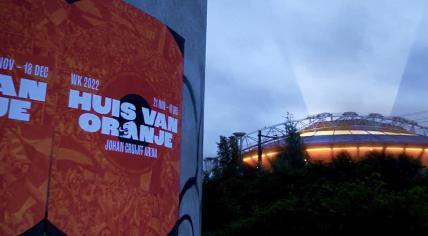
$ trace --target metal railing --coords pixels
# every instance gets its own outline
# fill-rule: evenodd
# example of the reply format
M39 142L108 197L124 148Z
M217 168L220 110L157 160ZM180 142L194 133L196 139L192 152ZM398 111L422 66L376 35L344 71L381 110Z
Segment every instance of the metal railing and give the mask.
M354 112L346 112L342 114L321 113L297 120L291 120L299 131L299 132L316 131L328 129L343 129L345 126L347 129L374 130L374 131L379 130L391 132L406 132L419 135L428 136L428 128L418 124L419 123L397 116L384 116L376 113L372 113L368 115L359 115ZM240 146L241 152L244 152L258 148L259 143L263 145L284 138L287 134L286 128L288 122L283 122L248 133L239 137L240 141Z

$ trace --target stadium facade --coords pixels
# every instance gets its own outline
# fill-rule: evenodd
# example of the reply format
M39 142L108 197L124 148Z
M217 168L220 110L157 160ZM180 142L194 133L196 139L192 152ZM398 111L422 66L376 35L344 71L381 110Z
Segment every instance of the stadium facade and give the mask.
M304 119L293 121L297 127L301 137L310 161L329 161L340 153L345 152L354 158L360 158L371 152L379 152L397 156L403 154L420 159L424 166L428 166L428 128L424 127L413 121L398 116L386 117L376 113L372 113L368 115L359 115L354 112L346 112L342 114L323 113L311 116ZM285 127L286 123L282 123L267 128L244 135L241 140L241 149L244 162L249 165L256 167L258 163L259 142L262 150L262 159L261 164L264 169L269 169L272 161L281 153L285 144L286 131Z

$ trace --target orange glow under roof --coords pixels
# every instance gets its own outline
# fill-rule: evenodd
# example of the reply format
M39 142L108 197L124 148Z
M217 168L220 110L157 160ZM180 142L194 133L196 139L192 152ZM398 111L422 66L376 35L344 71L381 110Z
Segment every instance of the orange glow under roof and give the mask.
M306 149L307 152L311 152L322 151L331 151L331 148L310 148Z
M400 132L382 131L362 130L324 130L322 131L312 131L302 132L301 135L302 137L315 136L337 135L350 135L354 134L363 135L397 135L414 136L415 134L406 133Z
M269 153L264 153L262 154L262 158L268 157L269 158L275 157L275 156L280 153L278 152L267 152ZM244 157L243 160L245 162L252 160L256 160L258 159L258 155L254 155L252 156Z
M333 150L356 150L359 148L357 147L334 147Z
M340 151L348 152L351 156L355 158L366 154L372 151L384 152L388 154L399 155L397 154L404 153L415 158L420 158L424 166L428 166L428 147L422 147L386 146L352 146L336 147L310 147L306 149L308 154L311 159L316 160L329 161ZM277 152L268 152L263 154L262 158L264 164L266 160L272 160L281 152L275 151ZM246 156L248 157L243 158L243 161L248 164L252 163L254 165L257 161L258 155Z

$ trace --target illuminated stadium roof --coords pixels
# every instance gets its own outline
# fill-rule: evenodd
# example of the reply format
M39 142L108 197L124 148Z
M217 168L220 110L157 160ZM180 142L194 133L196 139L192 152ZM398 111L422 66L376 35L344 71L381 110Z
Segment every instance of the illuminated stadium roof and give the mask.
M315 138L322 142L329 141L344 141L354 139L351 141L366 140L368 141L373 140L385 139L385 141L393 141L399 138L405 141L410 139L417 140L422 143L428 143L428 128L420 125L413 121L408 120L404 118L395 116L390 117L386 117L376 113L372 113L368 115L359 115L354 112L346 112L342 114L323 113L315 115L302 119L293 121L304 139L305 144L309 144ZM262 139L263 146L272 142L276 143L282 139L286 134L285 126L285 122L261 129ZM257 147L258 136L258 130L244 135L242 139L242 151L248 151Z
M338 114L324 113L311 116L304 119L293 121L301 135L303 142L310 157L314 160L329 160L340 152L345 151L355 157L359 157L370 151L382 151L391 154L397 154L404 153L416 157L425 158L428 166L428 128L422 126L413 121L408 120L398 116L388 117L373 113L365 116L359 115L354 112L346 112L340 115ZM244 154L244 161L255 160L257 159L258 134L261 133L261 141L263 152L263 157L270 159L274 158L280 152L279 148L285 146L286 127L286 123L281 123L244 135L241 140L242 150Z

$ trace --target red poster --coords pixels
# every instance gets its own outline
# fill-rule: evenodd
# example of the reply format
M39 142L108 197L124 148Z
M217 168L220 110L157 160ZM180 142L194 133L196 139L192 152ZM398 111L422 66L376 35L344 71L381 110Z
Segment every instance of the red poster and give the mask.
M166 235L178 218L179 174L181 126L182 55L173 36L166 26L147 14L119 0L85 0L70 4L62 0L22 1L0 1L0 99L0 235L15 235L25 231L42 220L47 209L48 220L65 233L71 235Z

